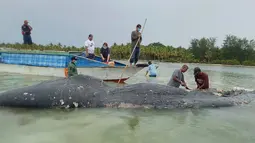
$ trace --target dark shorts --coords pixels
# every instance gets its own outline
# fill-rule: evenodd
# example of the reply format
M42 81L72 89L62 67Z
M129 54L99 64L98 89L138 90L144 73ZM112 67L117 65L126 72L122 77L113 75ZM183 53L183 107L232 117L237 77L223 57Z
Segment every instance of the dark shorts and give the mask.
M149 75L149 77L157 77L157 75Z
M23 38L24 44L29 44L29 45L33 44L32 41L32 39L30 35L23 35Z
M96 58L95 57L95 55L93 54L88 54L87 58L92 59Z

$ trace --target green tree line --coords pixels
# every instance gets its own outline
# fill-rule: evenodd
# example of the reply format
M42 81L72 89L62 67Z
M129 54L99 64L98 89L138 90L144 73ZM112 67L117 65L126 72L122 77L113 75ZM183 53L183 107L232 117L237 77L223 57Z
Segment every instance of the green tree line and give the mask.
M185 48L183 47L179 47L167 46L160 43L152 43L146 46L141 44L140 55L140 59L145 60L155 60L167 62L177 62L200 63L225 64L234 65L246 65L255 66L255 40L249 40L245 38L241 38L233 35L227 35L223 41L222 47L216 46L216 38L210 38L192 39L189 47ZM0 47L4 47L11 48L19 50L38 50L42 51L46 50L59 51L84 51L84 48L78 47L61 45L60 43L55 45L54 44L42 45L32 44L34 45L26 45L17 43L13 44L9 44L1 43ZM131 43L117 45L116 42L111 48L111 58L119 60L128 59L131 53ZM100 50L98 47L95 51L98 56L100 51Z

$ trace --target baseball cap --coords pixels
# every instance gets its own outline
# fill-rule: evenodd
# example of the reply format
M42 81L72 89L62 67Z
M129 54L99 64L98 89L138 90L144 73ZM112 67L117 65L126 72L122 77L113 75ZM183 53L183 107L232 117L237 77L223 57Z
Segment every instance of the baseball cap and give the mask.
M76 58L75 56L70 59L72 60L78 60L77 57Z

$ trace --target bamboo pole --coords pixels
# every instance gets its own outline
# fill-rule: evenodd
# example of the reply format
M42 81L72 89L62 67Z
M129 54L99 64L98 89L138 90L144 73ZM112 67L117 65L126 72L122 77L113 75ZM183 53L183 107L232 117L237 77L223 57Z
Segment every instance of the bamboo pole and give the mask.
M128 60L128 62L129 62L132 56L137 45L140 40L141 36L137 39L139 40L137 41L135 46L134 46L131 54ZM122 72L118 82L119 85L120 82L122 77L125 70L128 66L128 64L126 64L125 68L123 70L123 72ZM141 35L142 35L145 25L147 21L147 19L146 17L144 24L142 28Z

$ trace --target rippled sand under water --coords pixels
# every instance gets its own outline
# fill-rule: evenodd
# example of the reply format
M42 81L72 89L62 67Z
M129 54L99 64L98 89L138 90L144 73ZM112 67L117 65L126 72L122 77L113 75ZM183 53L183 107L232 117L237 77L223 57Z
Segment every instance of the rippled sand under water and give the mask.
M224 143L255 143L255 124L254 120L255 116L254 112L255 108L254 103L249 105L217 109L189 110L163 110L165 111L149 110L119 109L85 109L63 110L38 110L18 109L0 108L0 139L1 143L68 143L72 142L79 143L89 142L94 143L163 143L169 142L180 143L190 142L203 143L213 143L217 142ZM254 89L254 81L250 81L255 77L255 68L224 67L222 66L200 66L209 73L211 82L215 88L231 89L233 86ZM53 79L55 77L44 77L23 75L0 73L0 92L5 90L34 84L44 80ZM172 72L175 68L179 68L179 64L170 64L160 63L160 77L156 79L146 79L143 73L139 73L128 81L134 83L151 81L161 83L166 83ZM193 88L195 87L192 73L192 69L184 75L189 85ZM190 65L191 68L197 65Z
M120 143L118 142L132 143L145 142L143 143L168 142L186 142L190 141L200 143L208 142L206 143L224 142L239 143L243 142L247 143L251 143L255 141L254 133L255 131L255 124L253 120L254 116L251 111L255 108L248 107L242 108L229 108L222 110L204 110L160 111L162 112L154 111L103 109L76 110L72 111L49 110L43 111L24 111L16 109L12 110L5 109L0 111L0 134L1 142L7 143L11 142L24 143L67 143L71 142L82 143L86 142L101 143Z

